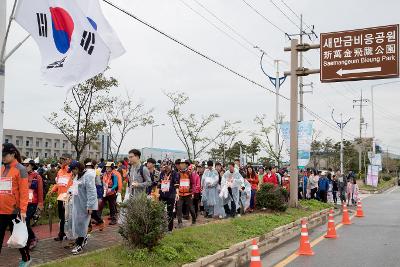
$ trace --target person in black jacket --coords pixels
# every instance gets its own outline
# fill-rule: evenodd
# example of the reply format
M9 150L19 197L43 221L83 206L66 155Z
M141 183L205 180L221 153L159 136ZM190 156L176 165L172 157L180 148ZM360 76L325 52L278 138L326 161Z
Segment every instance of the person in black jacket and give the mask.
M167 205L168 223L168 229L170 232L173 230L174 212L175 203L179 198L179 174L173 169L173 165L171 161L164 161L162 164L162 168L163 170L160 175L159 186L158 184L160 198L159 196L160 201L162 201Z
M332 189L333 199L336 206L337 203L337 198L338 186L338 182L336 174L333 175L332 184Z

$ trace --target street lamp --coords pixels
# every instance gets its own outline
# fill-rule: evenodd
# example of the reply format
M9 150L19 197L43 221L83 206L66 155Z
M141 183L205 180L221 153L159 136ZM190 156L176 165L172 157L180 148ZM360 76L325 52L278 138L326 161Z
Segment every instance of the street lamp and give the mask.
M154 124L152 125L151 138L151 149L155 148L154 147L154 128L161 126L165 126L165 124Z
M375 125L374 108L374 98L373 89L376 87L389 84L398 83L400 82L400 81L390 81L392 82L388 82L377 84L371 85L371 98L372 116L372 152L374 156L376 151L375 144Z

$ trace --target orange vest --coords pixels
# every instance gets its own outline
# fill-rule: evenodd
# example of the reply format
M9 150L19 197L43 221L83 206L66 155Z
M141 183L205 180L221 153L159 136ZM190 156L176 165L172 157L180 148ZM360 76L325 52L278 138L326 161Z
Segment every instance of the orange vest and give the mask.
M20 164L17 160L15 160L6 166L2 165L0 185L1 183L0 200L0 214L9 215L18 213L18 209L22 213L26 213L28 204L28 178L27 173L25 167Z
M56 183L53 188L52 191L53 192L57 192L58 197L59 196L64 193L67 193L69 188L73 184L72 173L68 173L68 166L65 166L65 167L59 170L56 179Z
M191 185L190 176L188 172L180 172L179 189L179 195L182 196L187 196L192 194L191 189Z

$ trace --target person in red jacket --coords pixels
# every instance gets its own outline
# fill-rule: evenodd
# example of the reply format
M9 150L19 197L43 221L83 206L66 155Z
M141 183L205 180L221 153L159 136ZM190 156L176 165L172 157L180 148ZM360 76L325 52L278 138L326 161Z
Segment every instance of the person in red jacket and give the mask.
M275 172L272 171L273 168L271 167L270 166L268 172L264 175L263 179L263 183L270 183L275 185L276 187L278 184L278 180Z
M11 233L13 224L12 221L18 217L24 222L27 216L28 196L28 175L25 168L21 163L21 157L19 152L13 144L7 143L3 145L2 151L3 165L1 168L0 187L0 254L6 229L10 226ZM26 245L24 248L19 249L22 259L18 265L23 267L30 265L31 261L29 253L29 249Z
M246 180L250 183L251 187L251 194L249 211L252 212L255 208L255 195L258 189L259 181L259 179L254 169L251 165L248 165L246 169Z
M34 160L27 159L23 163L28 173L28 184L29 188L28 193L28 202L27 215L26 222L28 230L28 245L30 250L36 247L38 240L35 235L30 224L30 221L36 212L37 208L43 210L43 182L42 178L36 171L38 167L37 166Z

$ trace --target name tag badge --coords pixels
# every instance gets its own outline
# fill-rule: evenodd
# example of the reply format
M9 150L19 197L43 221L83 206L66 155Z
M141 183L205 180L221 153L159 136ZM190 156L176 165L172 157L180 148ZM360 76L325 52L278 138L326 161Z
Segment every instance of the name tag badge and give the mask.
M63 186L67 186L68 184L69 178L67 177L59 177L57 181L57 184Z
M33 189L29 189L28 196L28 202L31 203L33 202L34 194L34 190Z
M169 192L170 186L170 181L162 181L161 186L161 191L164 192Z
M180 186L183 187L189 187L189 183L190 183L188 179L185 179L180 181Z
M12 194L12 178L5 177L1 177L0 180L0 194Z

